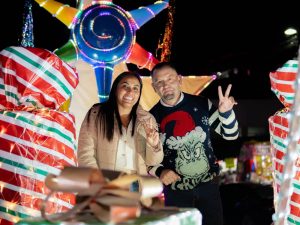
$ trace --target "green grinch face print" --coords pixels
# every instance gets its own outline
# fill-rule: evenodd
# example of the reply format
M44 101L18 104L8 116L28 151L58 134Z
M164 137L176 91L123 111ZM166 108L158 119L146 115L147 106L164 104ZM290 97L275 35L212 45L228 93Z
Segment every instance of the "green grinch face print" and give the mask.
M206 135L203 131L201 127L196 127L194 131L188 132L184 137L170 137L166 142L169 149L177 149L177 157L175 161L176 163L176 171L180 174L186 177L195 178L199 178L205 174L209 171L209 163L206 155L204 151L203 142L205 141Z
M187 187L192 188L197 184L199 180L208 179L204 178L209 170L210 169L208 160L204 150L203 143L206 139L206 135L204 131L203 131L201 127L196 127L194 131L188 132L184 137L171 137L166 140L166 143L169 149L177 149L177 157L175 161L176 165L176 170L179 174L184 176L186 178L178 183L177 188L181 189L184 186L189 186Z

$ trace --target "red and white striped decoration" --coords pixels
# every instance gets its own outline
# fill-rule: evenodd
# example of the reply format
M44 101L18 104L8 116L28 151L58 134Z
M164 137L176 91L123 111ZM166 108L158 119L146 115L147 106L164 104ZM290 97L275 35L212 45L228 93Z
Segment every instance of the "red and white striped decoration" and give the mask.
M63 103L71 97L73 92L79 81L78 76L74 69L60 59L55 55L47 50L35 48L15 47L8 47L0 52L0 69L1 73L0 80L0 109L14 108L18 106L32 106L38 108L45 108L58 109Z
M288 138L290 126L289 122L290 110L294 102L295 96L295 80L297 76L298 66L298 61L294 60L291 60L286 63L274 73L270 73L271 89L286 108L279 111L274 115L269 118L269 125L271 148L273 158L274 180L274 200L276 213L279 214L278 203L281 200L279 194L281 185L284 180L283 178L284 168L286 165L286 159L288 143ZM300 224L300 154L298 154L295 166L296 172L292 180L292 187L287 191L291 190L292 192L289 202L289 213L286 218L285 224ZM299 141L298 142L297 151L299 152L300 148Z
M49 173L58 175L64 166L77 166L76 152L75 119L71 114L57 110L64 102L70 98L78 83L78 77L74 69L65 63L52 53L46 50L34 48L10 47L0 51L0 168L0 224L13 224L23 218L41 216L40 209L41 203L49 192L44 183L45 178ZM49 202L48 213L63 212L73 207L75 200L74 194L62 193L56 193Z
M290 107L293 103L295 94L295 90L294 88L298 67L298 61L296 60L289 60L280 68L275 72L274 73L270 73L271 89L276 95L281 102L285 107Z

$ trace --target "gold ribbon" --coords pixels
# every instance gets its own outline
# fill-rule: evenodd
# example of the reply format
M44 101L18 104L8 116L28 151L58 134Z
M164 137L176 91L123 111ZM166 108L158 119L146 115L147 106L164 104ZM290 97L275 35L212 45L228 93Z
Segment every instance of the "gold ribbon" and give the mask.
M163 186L159 179L153 177L124 174L120 172L105 170L101 170L91 168L67 167L62 170L60 175L56 176L51 174L46 177L45 184L52 191L45 199L42 204L41 212L44 219L52 222L61 221L85 221L88 219L95 219L104 222L117 223L126 221L141 216L141 206L150 207L152 203L152 198L156 197L162 192ZM46 214L47 203L54 192L74 192L79 196L85 196L83 201L78 203L69 211L50 215ZM129 191L130 185L137 181L140 188L138 192Z

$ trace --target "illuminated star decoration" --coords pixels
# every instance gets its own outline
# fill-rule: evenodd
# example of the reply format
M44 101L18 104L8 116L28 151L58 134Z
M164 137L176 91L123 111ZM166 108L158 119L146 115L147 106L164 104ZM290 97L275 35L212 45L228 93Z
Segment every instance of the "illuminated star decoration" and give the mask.
M158 1L151 5L130 11L126 11L110 1L94 1L90 4L89 0L82 1L77 9L53 0L35 0L40 6L44 8L66 25L71 31L71 38L67 43L55 52L59 57L66 61L69 61L80 58L93 66L95 72L98 90L98 94L100 102L106 101L109 95L111 84L114 65L124 61L135 64L141 68L151 69L159 61L135 42L137 30L164 9L168 7L168 0L162 1Z

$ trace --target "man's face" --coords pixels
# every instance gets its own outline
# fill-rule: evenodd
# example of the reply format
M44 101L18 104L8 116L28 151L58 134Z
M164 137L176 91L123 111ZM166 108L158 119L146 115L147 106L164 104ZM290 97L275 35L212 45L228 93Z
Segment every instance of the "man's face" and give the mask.
M164 67L162 68L154 71L153 75L152 76L152 85L156 93L161 97L164 102L169 103L174 103L176 102L173 102L178 100L181 92L181 88L180 88L182 80L181 76L177 74L177 72L172 68L168 67Z

